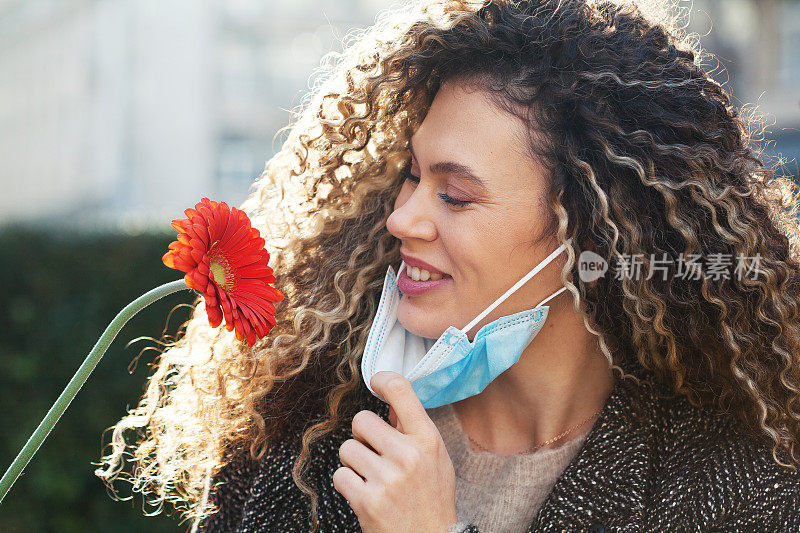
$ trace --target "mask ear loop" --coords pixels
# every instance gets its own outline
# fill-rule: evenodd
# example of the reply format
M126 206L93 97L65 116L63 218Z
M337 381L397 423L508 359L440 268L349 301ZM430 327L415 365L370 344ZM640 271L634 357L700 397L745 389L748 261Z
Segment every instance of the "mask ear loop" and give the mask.
M568 287L564 286L559 289L536 305L537 308L543 305L550 300L559 294L567 289L567 288Z
M570 238L551 253L531 271L518 281L500 297L482 312L466 326L460 330L464 335L481 320L499 305L519 288L548 264L559 254L566 249L566 245L571 243L572 238ZM548 300L567 288L563 286L561 289L543 301L544 302Z

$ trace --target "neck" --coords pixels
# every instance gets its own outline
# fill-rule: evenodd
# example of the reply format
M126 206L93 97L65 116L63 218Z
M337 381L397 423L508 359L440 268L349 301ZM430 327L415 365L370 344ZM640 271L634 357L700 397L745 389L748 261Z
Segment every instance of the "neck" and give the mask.
M454 403L454 408L466 433L487 449L500 454L518 453L532 446L553 438L583 421L603 406L613 386L614 378L608 360L600 349L597 338L584 327L582 315L573 309L571 292L564 292L548 302L548 316L544 326L524 351L518 361L494 380L479 394ZM560 439L542 448L556 447L570 439L588 432L596 420L595 416Z

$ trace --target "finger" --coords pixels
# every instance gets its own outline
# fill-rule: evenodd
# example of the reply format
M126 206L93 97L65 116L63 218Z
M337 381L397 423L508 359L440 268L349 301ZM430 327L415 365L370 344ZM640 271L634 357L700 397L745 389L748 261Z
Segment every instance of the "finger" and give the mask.
M389 371L379 371L371 379L370 384L374 391L381 395L394 410L398 423L398 428L402 426L402 434L424 434L430 431L432 423L407 378L395 372Z
M404 437L398 430L391 426L383 419L373 412L368 410L361 410L353 417L352 424L352 432L353 436L365 445L369 446L379 456L390 454L401 447L399 440Z
M344 466L338 468L333 474L332 478L334 487L348 502L351 508L358 514L362 507L363 495L365 492L365 481L349 467Z
M355 439L346 439L339 448L339 457L342 464L348 467L366 481L377 479L382 467L380 456L362 443Z

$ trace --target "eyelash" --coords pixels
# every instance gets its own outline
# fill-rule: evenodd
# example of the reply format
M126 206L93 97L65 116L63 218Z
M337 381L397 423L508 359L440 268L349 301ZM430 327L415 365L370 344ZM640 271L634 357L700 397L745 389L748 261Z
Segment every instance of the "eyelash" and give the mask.
M447 203L454 206L459 207L463 207L472 203L471 201L459 200L451 197L445 193L439 193L438 196ZM415 183L419 183L420 179L412 174L409 169L405 169L403 173L405 178Z

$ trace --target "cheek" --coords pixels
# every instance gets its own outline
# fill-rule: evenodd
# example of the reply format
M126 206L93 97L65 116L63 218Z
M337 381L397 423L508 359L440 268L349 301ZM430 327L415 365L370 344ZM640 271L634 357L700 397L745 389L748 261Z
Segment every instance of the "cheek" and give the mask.
M487 232L484 221L467 219L467 214L458 216L443 217L438 226L439 234L445 252L448 256L448 261L452 266L451 275L467 290L472 290L464 284L469 285L484 275L483 269L496 249L492 243L491 232Z
M504 277L508 266L512 265L528 252L528 244L533 237L531 233L533 224L530 216L517 217L506 211L486 213L478 220L465 221L449 231L451 244L449 248L466 279L478 280L481 284L506 283Z

